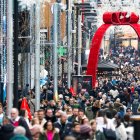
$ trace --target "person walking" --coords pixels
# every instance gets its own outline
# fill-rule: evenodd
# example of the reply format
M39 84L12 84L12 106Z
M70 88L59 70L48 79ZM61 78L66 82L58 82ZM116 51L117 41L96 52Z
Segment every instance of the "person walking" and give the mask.
M32 140L31 132L30 131L28 125L25 120L25 119L19 116L19 112L16 108L12 108L11 110L11 114L10 118L11 116L10 120L11 124L15 127L20 126L24 127L26 131L26 137L31 140Z

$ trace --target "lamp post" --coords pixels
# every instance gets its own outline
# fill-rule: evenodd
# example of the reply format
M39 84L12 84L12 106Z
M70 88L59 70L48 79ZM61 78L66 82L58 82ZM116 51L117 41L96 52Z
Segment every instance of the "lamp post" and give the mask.
M12 96L13 92L13 82L14 84L13 79L14 74L13 71L13 2L12 0L8 0L7 3L7 114L10 115L10 112L12 108L13 102L12 104L13 100Z
M114 26L114 47L113 51L115 54L116 48L116 28Z
M72 4L71 0L68 0L68 27L67 25L68 29L68 37L67 35L68 39L67 37L68 41L67 40L68 44L68 86L69 90L71 86L71 77L72 65L71 56L72 50L71 45L72 41L71 43L72 37L72 24L71 20L72 8Z
M58 58L57 50L58 40L58 34L57 36L58 30L57 22L58 20L58 3L55 3L53 6L53 24L54 22L53 27L53 44L54 42L53 47L53 73L54 79L53 77L54 81L54 94L57 94L58 90L58 62L57 64Z
M35 12L36 12L35 16L36 14L36 19L35 24L36 22L35 26L36 24L35 33L35 94L36 98L35 103L36 106L35 107L36 110L40 109L40 1L38 0L36 0L36 7Z
M82 44L82 40L81 42L82 38L81 27L82 16L81 18L81 13L82 12L78 11L78 75L81 75L81 54Z
M18 107L18 0L14 0L14 93L13 91L14 98L13 105L14 107Z

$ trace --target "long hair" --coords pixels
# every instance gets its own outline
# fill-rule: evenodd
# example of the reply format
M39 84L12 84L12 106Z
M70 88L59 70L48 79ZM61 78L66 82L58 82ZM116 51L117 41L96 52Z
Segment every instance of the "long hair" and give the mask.
M101 108L101 105L100 100L96 100L94 103L94 107Z
M103 117L104 119L104 124L107 124L107 120L105 116L105 111L103 110L99 110L97 114L97 117Z
M48 121L44 124L44 127L43 125L44 130L47 130L48 123L52 122L50 123L52 123L52 131L56 130L55 129L54 124L53 125L52 121Z

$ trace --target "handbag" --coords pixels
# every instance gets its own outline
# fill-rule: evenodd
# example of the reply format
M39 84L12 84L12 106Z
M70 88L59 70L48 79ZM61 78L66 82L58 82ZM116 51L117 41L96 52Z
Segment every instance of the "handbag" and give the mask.
M109 140L116 140L116 132L111 129L103 128L103 132L105 136L106 139Z

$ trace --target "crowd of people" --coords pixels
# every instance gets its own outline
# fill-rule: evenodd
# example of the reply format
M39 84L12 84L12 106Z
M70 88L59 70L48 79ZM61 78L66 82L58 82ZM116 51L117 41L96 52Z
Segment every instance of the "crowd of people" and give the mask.
M73 95L67 87L63 83L60 79L58 89L59 100L54 100L53 91L53 82L48 80L48 81L42 88L40 96L41 101L39 110L35 111L35 95L33 90L29 90L28 94L26 94L26 98L32 114L32 118L28 118L28 111L25 109L21 109L20 106L23 98L19 99L19 109L13 108L12 109L8 117L5 111L5 106L1 104L0 107L0 122L1 126L0 131L0 139L5 140L68 140L134 140L134 129L133 122L130 116L140 114L140 107L139 103L140 97L140 87L139 66L140 60L138 56L138 52L131 46L125 48L121 47L116 48L115 53L111 49L110 54L102 56L100 53L100 58L117 64L120 66L120 71L119 76L114 76L109 78L105 77L98 77L99 86L89 91L83 90L81 85L78 87L77 94Z

